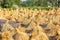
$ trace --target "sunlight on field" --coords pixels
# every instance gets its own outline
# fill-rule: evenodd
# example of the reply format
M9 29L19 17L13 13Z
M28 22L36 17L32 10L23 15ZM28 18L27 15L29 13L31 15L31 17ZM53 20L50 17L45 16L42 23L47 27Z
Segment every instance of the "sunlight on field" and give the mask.
M60 9L59 7L56 11L55 9L49 10L44 10L38 9L40 10L34 9L34 10L26 8L27 9L23 8L22 8L14 10L5 9L1 8L0 11L0 36L1 34L0 38L2 38L2 40L60 40Z

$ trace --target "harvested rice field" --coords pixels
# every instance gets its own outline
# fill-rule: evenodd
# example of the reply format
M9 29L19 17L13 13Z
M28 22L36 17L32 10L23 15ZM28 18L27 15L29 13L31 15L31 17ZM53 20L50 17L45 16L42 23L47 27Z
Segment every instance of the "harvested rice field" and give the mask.
M12 10L6 9L0 9L0 40L60 40L60 9L59 7L56 11L56 9L48 10L44 10L38 9L40 10L34 9L36 10L29 9L25 9L21 8L21 9Z

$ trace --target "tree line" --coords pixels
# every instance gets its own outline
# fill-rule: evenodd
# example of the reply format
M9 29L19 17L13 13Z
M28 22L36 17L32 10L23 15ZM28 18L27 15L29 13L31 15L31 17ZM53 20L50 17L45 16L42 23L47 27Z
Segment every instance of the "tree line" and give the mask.
M38 6L45 7L50 6L55 7L60 5L60 1L58 0L28 0L24 1L18 0L0 0L0 6L4 8L9 8L14 6L12 5L17 5L19 7L35 7L33 6L40 7Z

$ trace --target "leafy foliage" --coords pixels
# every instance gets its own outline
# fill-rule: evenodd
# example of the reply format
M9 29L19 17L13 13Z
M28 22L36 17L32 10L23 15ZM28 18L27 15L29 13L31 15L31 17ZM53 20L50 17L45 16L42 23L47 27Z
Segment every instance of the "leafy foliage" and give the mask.
M2 4L0 5L4 8L8 8L12 7L13 1L14 0L3 0Z
M60 1L58 0L59 1L55 0L27 0L22 2L21 0L1 0L1 2L0 3L3 8L9 8L13 6L14 5L16 5L20 7L20 6L25 7L35 7L33 6L40 7L40 6L43 7L47 7L48 5L51 6L58 6L60 3ZM48 2L49 2L49 3L48 4ZM58 3L58 4L57 5L57 3Z

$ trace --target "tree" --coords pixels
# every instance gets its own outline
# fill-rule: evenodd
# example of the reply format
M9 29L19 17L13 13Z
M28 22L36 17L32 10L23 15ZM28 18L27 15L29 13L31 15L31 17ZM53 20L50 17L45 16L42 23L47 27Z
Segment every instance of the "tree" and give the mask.
M2 4L0 5L4 8L8 8L12 7L13 3L13 0L3 0Z
M21 0L14 0L14 4L18 5L19 7L21 3Z
M13 6L13 3L15 6L15 4L19 6L20 6L21 1L19 0L3 0L2 4L0 5L4 8L9 8Z

